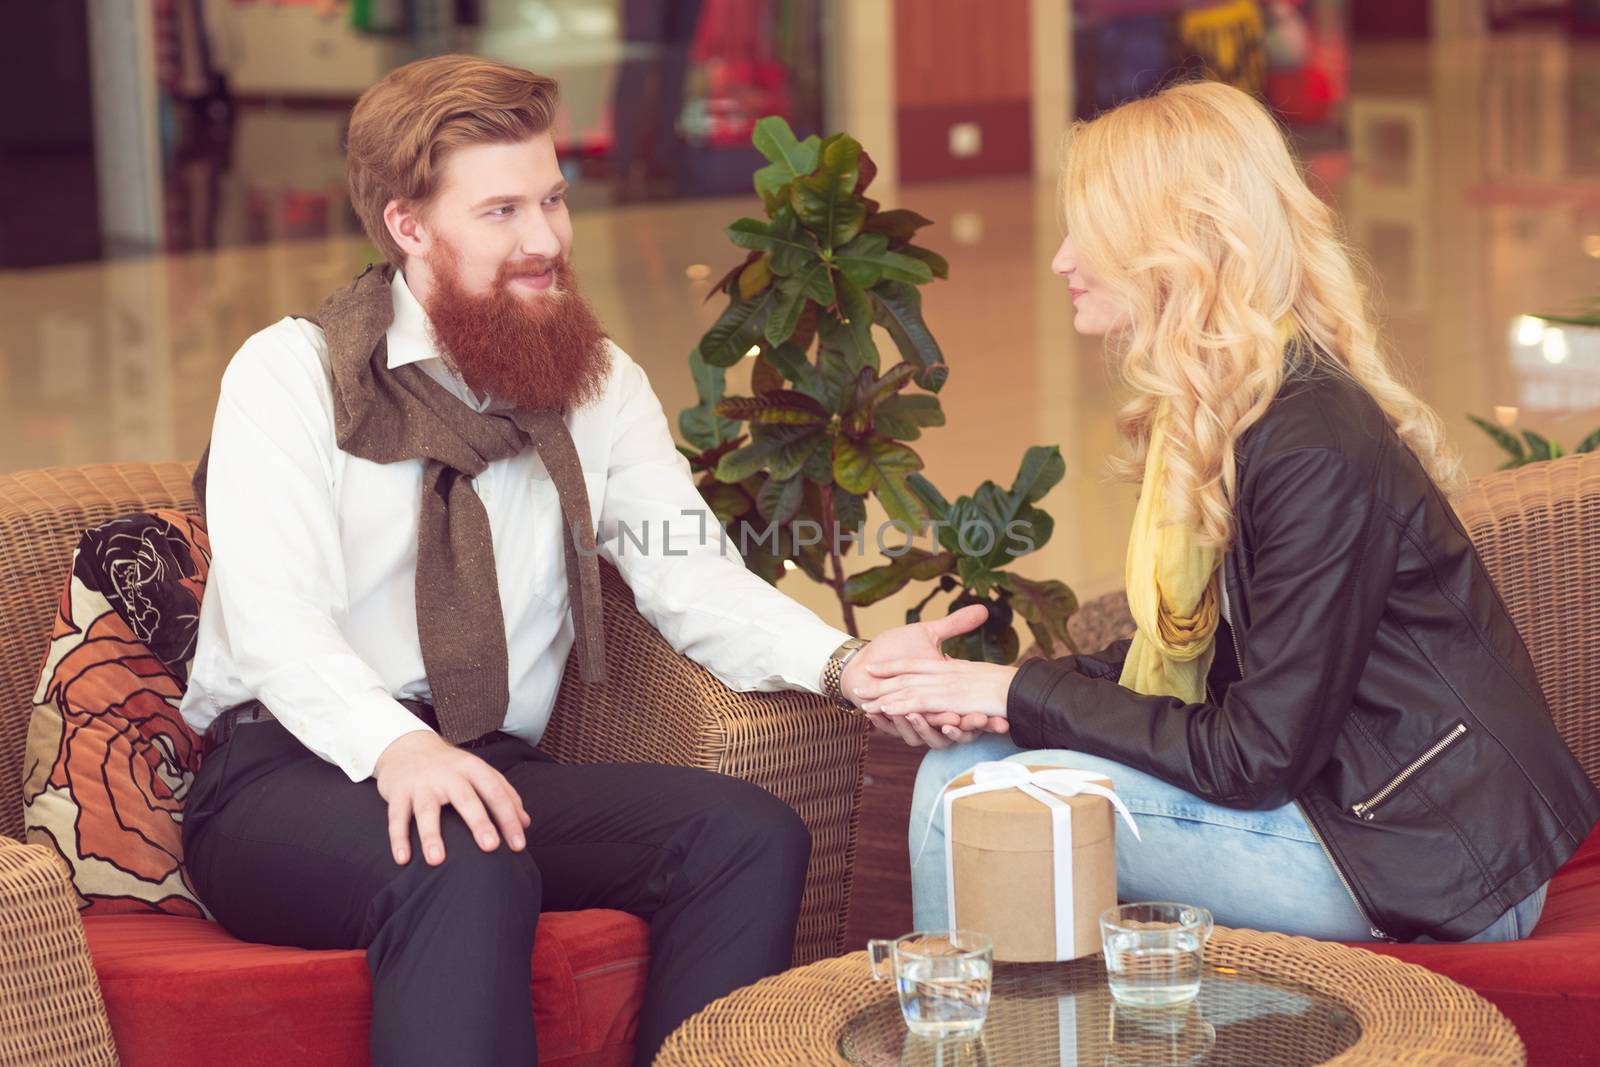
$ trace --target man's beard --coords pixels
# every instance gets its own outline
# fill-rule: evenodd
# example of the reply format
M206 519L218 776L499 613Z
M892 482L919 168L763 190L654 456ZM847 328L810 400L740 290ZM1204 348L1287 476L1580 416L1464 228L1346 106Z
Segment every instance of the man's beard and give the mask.
M521 410L567 412L601 396L610 365L610 352L604 331L590 305L577 290L574 273L566 259L554 262L555 284L525 300L510 290L515 275L541 272L553 264L547 259L524 259L503 263L488 295L468 294L460 283L458 254L447 245L429 259L434 291L426 306L435 342L446 362L477 395Z

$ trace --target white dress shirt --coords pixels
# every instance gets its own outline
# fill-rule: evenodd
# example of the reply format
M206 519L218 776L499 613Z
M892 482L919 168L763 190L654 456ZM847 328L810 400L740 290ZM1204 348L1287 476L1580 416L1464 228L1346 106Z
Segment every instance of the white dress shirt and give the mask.
M396 699L430 697L418 635L414 589L423 460L379 464L344 453L335 443L330 356L321 330L305 320L285 318L247 340L224 373L211 442L206 511L213 556L182 715L199 732L225 709L257 698L309 749L359 782L371 775L378 756L397 736L426 727ZM737 691L799 689L817 692L828 656L847 636L749 572L696 488L644 372L615 345L603 395L567 419L579 455L603 558L615 564L633 591L640 611L672 645ZM491 465L472 481L489 515L509 659L509 704L502 729L536 744L547 723L573 638L557 490L533 448ZM394 321L387 333L389 368L416 363L475 411L489 408L446 365L432 341L425 312L397 273L393 286ZM654 730L650 708L639 708L637 730ZM612 655L609 671L628 671L631 665Z

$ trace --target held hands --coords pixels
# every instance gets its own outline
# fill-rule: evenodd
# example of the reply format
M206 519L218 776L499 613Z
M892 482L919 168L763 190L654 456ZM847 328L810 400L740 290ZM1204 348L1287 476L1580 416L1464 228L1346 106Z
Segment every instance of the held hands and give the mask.
M1005 696L1009 673L999 692L999 700L980 705L972 697L963 667L995 667L951 659L941 652L941 642L978 628L988 619L987 607L973 604L945 617L892 629L876 637L849 662L839 682L846 697L867 713L866 717L879 731L902 740L908 745L941 748L973 740L982 731L1006 733Z
M445 852L440 830L441 809L453 805L484 852L495 851L503 836L514 852L525 848L524 832L531 822L520 797L503 775L477 756L454 746L429 729L405 733L386 747L375 764L374 775L379 792L388 804L388 831L394 860L402 866L409 862L410 825L414 816L425 861L432 867L444 863Z

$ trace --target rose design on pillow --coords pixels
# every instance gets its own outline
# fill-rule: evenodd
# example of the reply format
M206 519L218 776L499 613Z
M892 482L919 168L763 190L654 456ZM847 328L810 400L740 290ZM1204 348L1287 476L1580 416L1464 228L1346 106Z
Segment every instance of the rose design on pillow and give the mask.
M134 636L184 681L195 647L209 545L204 529L197 521L177 513L163 512L123 517L86 533L74 565L74 574L87 588L100 592L129 625Z
M181 868L183 802L200 762L200 740L178 713L193 652L210 548L202 523L184 514L164 511L123 517L88 531L81 538L60 604L30 723L24 802L28 840L54 847L68 863L83 907L94 913L153 910L185 915L204 915Z

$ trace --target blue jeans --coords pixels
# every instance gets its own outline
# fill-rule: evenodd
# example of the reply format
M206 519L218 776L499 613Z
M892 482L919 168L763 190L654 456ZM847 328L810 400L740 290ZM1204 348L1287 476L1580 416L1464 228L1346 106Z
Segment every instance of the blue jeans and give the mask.
M1341 941L1374 941L1370 927L1355 905L1298 807L1293 803L1266 812L1217 806L1138 770L1102 758L1064 750L1021 751L1007 735L985 735L970 743L927 753L917 775L909 832L915 926L919 931L947 927L945 842L941 796L945 784L982 761L1005 760L1083 768L1105 774L1134 815L1142 836L1137 840L1120 823L1117 842L1118 895L1121 900L1177 900L1207 907L1219 924ZM1540 888L1470 940L1476 942L1516 940L1530 935L1544 905L1546 886ZM932 814L932 828L923 841Z

